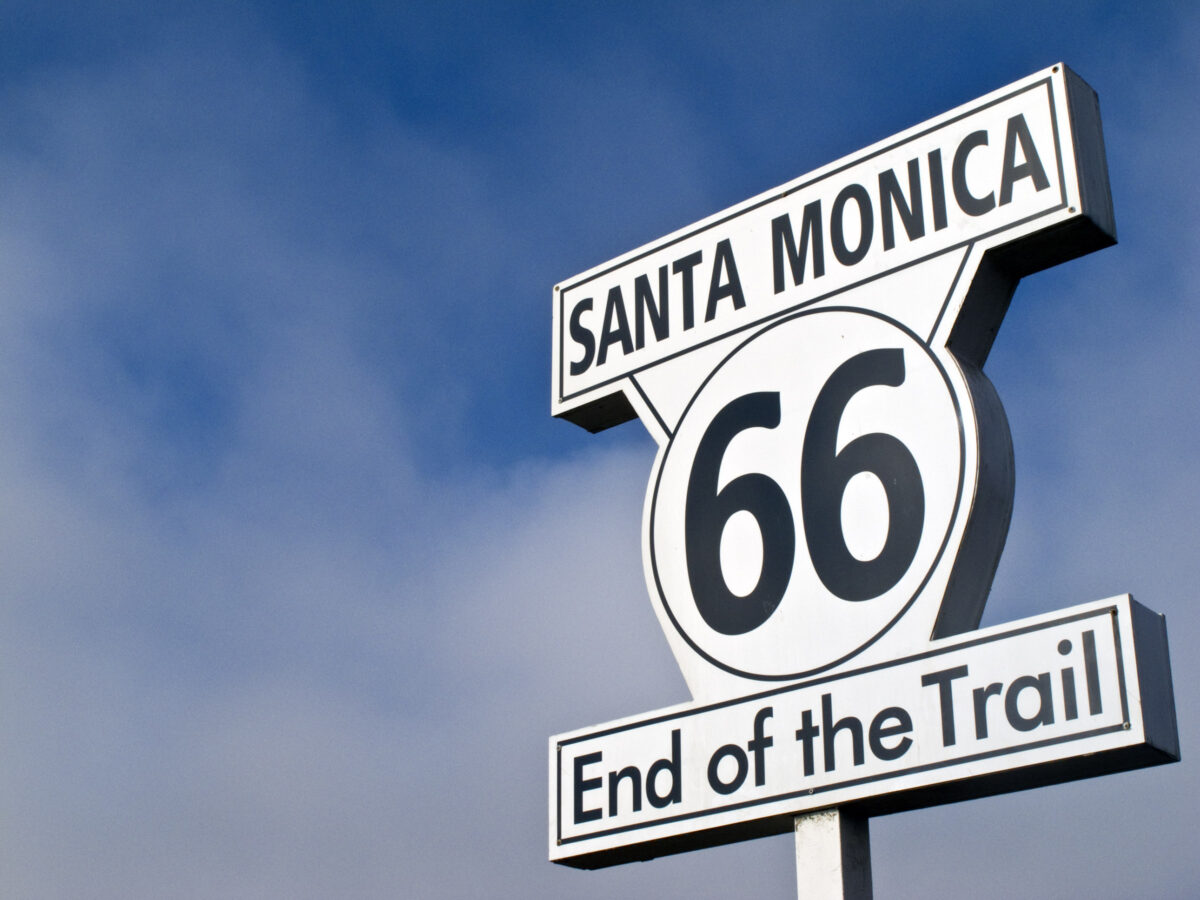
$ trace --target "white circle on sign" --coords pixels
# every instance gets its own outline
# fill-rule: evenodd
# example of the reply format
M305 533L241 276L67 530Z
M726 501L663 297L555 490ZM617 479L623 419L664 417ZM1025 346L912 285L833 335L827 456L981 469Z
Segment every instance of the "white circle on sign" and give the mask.
M911 606L943 554L962 495L965 439L960 407L943 364L923 341L903 326L879 314L841 308L802 312L773 324L740 345L712 373L689 404L662 457L648 510L650 568L662 605L675 628L697 653L728 672L761 679L789 679L818 672L851 658L882 635Z

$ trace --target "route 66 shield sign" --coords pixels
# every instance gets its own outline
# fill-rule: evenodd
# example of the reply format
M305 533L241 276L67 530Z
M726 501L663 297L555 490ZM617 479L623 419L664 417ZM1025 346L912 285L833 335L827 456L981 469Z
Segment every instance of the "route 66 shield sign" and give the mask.
M871 703L859 689L871 673L911 664L915 695L940 703L941 750L951 754L956 679L967 679L970 664L922 673L916 669L977 627L1007 532L1013 497L1013 455L1004 409L982 368L1020 277L1116 242L1096 94L1065 66L1056 65L559 284L554 290L552 413L595 432L637 416L658 442L643 513L643 563L651 603L693 695L687 722L664 716L552 739L551 857L583 866L693 847L678 836L700 831L706 844L766 832L802 807L895 792L891 809L931 802L926 788L948 775L914 775L903 757L922 742L920 716L899 700L861 721L853 765L868 765L864 732L887 785L863 791L838 780L833 745L824 743L826 783L794 781L818 776L815 707L824 710L826 734L857 715L834 721L834 703ZM1007 722L1021 754L1025 733L1079 721L1075 672L1101 695L1106 671L1128 702L1130 685L1116 638L1105 644L1093 628L1031 652L1074 660L1070 685L1042 689L1039 673L997 675L975 707L977 734L992 735L986 699L1016 684ZM1062 753L1109 753L1112 767L1129 767L1131 749L1172 751L1173 711L1149 722L1122 705L1119 740ZM745 707L746 724L720 726L747 698L784 696L796 701L792 774L772 780L769 750L783 743L766 732L782 707L772 701ZM1165 660L1165 631L1126 625L1127 652ZM954 779L983 779L1010 766L1007 758L996 769L955 773ZM749 740L722 744L721 726L749 731ZM1162 677L1141 673L1138 690L1163 691ZM1145 620L1132 606L1115 604L1117 618ZM804 700L806 686L846 685ZM1094 732L1106 712L1089 706Z

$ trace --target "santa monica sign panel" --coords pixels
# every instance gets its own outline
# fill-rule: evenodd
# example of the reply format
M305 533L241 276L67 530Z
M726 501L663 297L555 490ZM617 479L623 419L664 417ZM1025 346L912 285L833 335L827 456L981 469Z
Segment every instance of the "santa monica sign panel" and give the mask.
M682 707L558 736L550 741L550 858L571 865L598 866L785 830L797 812L850 802L866 813L890 811L1168 761L1178 757L1165 624L1126 596L984 631L976 630L1008 529L1013 493L1013 452L1002 405L981 369L1020 277L1116 241L1098 108L1092 89L1060 64L578 276L555 287L552 412L595 431L638 416L658 442L643 518L643 562L652 604L695 700Z
M1095 95L1063 67L1036 75L829 165L562 283L555 290L552 412L596 430L632 417L633 406L616 398L634 381L676 356L885 275L979 241L995 247L1040 233L1040 240L1026 241L1024 270L1030 271L1112 242L1114 232ZM1073 250L1052 246L1069 233Z

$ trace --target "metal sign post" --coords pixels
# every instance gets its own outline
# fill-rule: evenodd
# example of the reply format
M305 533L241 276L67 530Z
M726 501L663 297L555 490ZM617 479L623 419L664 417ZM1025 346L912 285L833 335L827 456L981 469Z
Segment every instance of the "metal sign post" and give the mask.
M550 742L550 859L573 867L596 867L794 830L802 896L870 896L868 816L1171 761L1179 756L1164 622L1126 595L987 629L977 629L1008 529L1013 493L1012 445L1004 410L982 368L1020 277L1114 243L1115 231L1096 96L1075 74L1058 64L555 286L552 412L595 432L637 416L658 442L642 519L643 562L651 603L694 699L684 705L555 736Z
M872 890L868 818L837 808L799 815L794 820L798 893L799 900L871 900Z

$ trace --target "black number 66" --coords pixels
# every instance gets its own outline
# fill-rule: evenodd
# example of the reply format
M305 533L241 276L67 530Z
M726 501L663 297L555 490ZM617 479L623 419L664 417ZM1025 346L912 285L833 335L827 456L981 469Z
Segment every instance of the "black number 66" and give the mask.
M863 351L840 365L821 388L809 417L800 458L801 511L808 554L817 575L830 592L843 600L859 602L880 596L898 583L915 558L924 525L925 493L919 469L910 450L895 436L881 432L861 435L837 452L838 427L852 396L870 386L899 387L905 379L904 352L896 347ZM721 462L733 437L748 428L777 428L781 416L779 392L748 393L731 401L717 413L701 438L689 477L685 509L685 550L690 587L699 613L710 627L725 635L744 634L762 625L776 609L788 588L795 557L795 522L785 494L778 483L763 473L744 473L717 491ZM841 515L843 497L849 481L862 472L876 475L887 496L888 524L885 545L873 559L861 560L852 554L846 542ZM739 596L730 591L721 569L720 546L727 520L742 510L756 519L762 543L762 566L757 583L749 595Z

